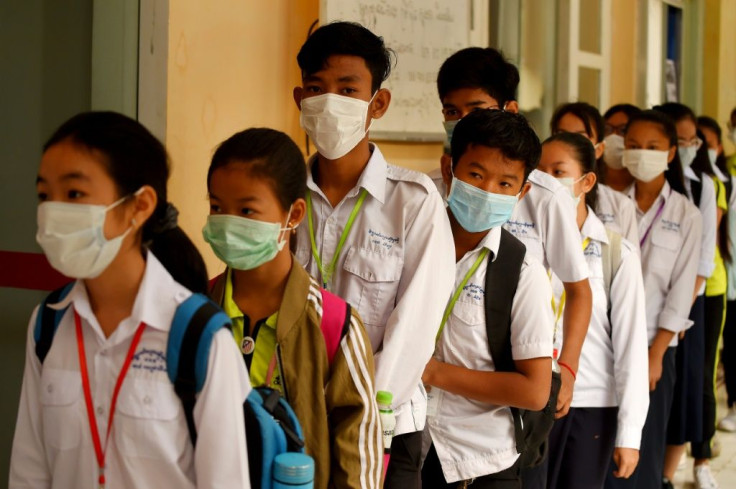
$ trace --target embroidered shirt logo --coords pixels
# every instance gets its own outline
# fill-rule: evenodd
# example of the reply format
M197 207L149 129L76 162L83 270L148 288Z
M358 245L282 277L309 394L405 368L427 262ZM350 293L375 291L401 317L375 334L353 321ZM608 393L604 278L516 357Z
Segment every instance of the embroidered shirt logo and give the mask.
M680 223L664 219L661 220L662 228L663 229L669 231L679 232L680 230Z
M532 235L535 227L535 223L531 222L515 221L511 220L507 221L506 229L517 237L523 237Z
M393 246L399 244L399 237L394 237L386 235L380 232L369 229L368 232L370 242L375 246L383 247L386 250L391 250Z
M584 251L584 256L588 257L589 256L599 258L602 256L601 248L599 243L595 242L590 242Z
M484 288L480 285L469 282L463 289L463 294L465 298L470 301L475 302L483 301L485 296Z
M166 357L163 351L143 348L136 353L133 357L133 360L131 366L132 369L148 371L149 372L166 371Z

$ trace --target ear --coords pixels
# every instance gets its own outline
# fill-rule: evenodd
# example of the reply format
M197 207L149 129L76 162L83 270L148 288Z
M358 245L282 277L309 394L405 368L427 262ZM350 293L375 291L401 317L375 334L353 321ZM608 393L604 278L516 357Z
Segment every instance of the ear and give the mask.
M374 97L369 110L370 117L373 119L380 119L385 113L388 109L391 99L391 93L388 89L382 88L377 91Z
M601 140L595 147L595 156L596 160L600 159L604 153L606 145L605 141Z
M299 198L292 204L291 211L290 215L287 222L287 226L295 229L297 227L301 224L306 215L306 202L304 198Z
M672 146L669 151L668 156L668 164L670 164L673 160L674 159L677 152L678 148L677 146Z
M591 171L591 172L586 173L581 181L583 185L582 191L587 194L593 187L597 181L597 177L595 173Z
M443 153L440 160L441 168L441 172L443 180L447 189L448 195L452 179L452 160L450 155Z
M519 108L518 103L516 100L512 100L508 102L507 102L504 110L507 112L518 114L519 112Z
M301 99L302 101L303 88L300 86L295 86L293 90L293 97L296 104L299 110L301 111Z
M141 228L152 216L158 204L158 197L156 192L150 185L145 185L140 189L138 194L133 197L135 200L131 220L134 232Z
M519 196L519 200L520 200L528 193L531 188L531 183L527 180L522 187Z

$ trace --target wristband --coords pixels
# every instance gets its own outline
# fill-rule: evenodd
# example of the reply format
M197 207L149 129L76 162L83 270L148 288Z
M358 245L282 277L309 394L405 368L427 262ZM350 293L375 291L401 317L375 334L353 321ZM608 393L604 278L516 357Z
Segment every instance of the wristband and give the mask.
M557 361L558 365L563 367L569 371L573 377L574 380L576 380L576 372L566 363L561 361Z

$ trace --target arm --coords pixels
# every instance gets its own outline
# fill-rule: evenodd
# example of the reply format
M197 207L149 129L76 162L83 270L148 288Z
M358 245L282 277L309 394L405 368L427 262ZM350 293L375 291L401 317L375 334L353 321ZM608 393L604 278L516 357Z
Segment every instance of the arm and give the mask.
M25 365L17 419L10 461L9 488L14 489L29 488L46 488L51 487L51 473L47 463L42 435L41 407L39 395L41 380L41 364L35 353L35 343L33 334L38 308L36 308L29 325L26 346Z
M716 211L717 207L715 187L712 179L704 174L702 180L702 192L699 208L702 218L702 240L697 271L696 287L694 290L694 297L697 296L706 280L711 276L715 267L714 261L715 257L715 248L717 244L717 224Z
M198 396L193 413L198 436L197 441L198 449L194 451L194 460L197 488L233 487L250 488L245 430L242 405L250 391L250 384L241 355L228 330L224 329L215 334L210 349L206 382Z
M331 376L326 388L325 395L329 424L331 461L330 486L342 488L379 488L383 453L382 430L373 387L373 378L374 366L368 338L364 331L360 320L354 311L348 332L341 342L331 368Z

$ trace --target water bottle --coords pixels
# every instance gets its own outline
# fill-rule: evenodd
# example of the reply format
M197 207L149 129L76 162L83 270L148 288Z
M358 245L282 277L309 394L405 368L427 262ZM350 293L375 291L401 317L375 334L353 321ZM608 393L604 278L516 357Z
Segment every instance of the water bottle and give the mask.
M396 424L395 415L391 407L393 397L391 393L386 391L378 391L376 396L382 428L384 447L383 477L385 477L390 457L390 450Z
M305 454L296 452L286 452L276 456L273 463L272 484L273 489L313 489L314 485L314 472L315 474L314 460L309 456Z

